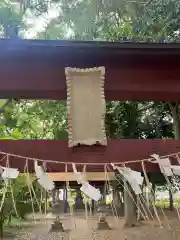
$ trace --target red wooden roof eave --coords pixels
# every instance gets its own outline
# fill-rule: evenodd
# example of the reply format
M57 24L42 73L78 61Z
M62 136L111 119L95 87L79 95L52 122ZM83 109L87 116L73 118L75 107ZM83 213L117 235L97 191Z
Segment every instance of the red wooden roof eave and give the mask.
M35 47L49 49L47 48L51 48L51 49L60 47L63 48L68 48L72 50L74 48L79 48L79 49L87 51L87 49L103 49L110 50L115 49L116 51L119 50L132 51L136 50L141 51L139 50L145 51L149 50L152 54L152 50L158 52L164 53L166 51L167 53L167 51L171 53L174 51L176 54L179 49L180 52L180 43L150 43L144 42L116 41L112 42L106 41L94 41L66 40L46 40L24 39L16 39L4 38L0 38L0 48L6 49L8 48L16 50L19 49L23 49L24 47L35 48Z
M0 98L7 98L54 99L66 99L66 83L65 79L64 68L68 66L77 67L91 67L104 65L106 68L106 73L105 92L106 100L179 100L180 88L180 83L179 78L180 72L179 68L180 60L180 44L149 44L141 43L137 44L129 43L84 42L66 41L7 40L0 40L0 48L1 52L0 59Z
M133 101L178 101L179 99L180 93L180 89L178 88L177 87L177 91L172 92L170 88L169 92L157 92L153 91L149 92L139 91L138 92L134 91L118 91L120 90L105 91L105 97L106 101L124 101L126 100ZM0 88L0 98L3 99L12 99L12 98L16 99L20 99L35 100L33 99L42 100L50 100L48 99L55 100L66 100L67 96L66 94L66 90L42 91L44 90L34 91L36 90L28 91L21 91L17 90L4 91Z
M11 140L0 140L0 149L5 152L23 156L28 158L35 158L60 162L71 163L73 162L77 164L79 170L82 170L82 165L77 163L92 163L89 165L87 165L87 171L94 172L104 171L104 165L93 165L99 163L108 163L106 164L121 162L139 160L149 158L151 154L155 153L160 155L160 156L164 155L169 154L180 152L180 141L176 140L109 140L107 147L95 146L88 147L84 147L68 148L67 141L55 140L19 140L15 141ZM26 161L26 158L13 157L9 156L10 166L17 168L23 173L25 165ZM49 172L65 172L65 164L56 163L48 162L47 167ZM158 172L159 168L157 164L146 163L146 168L148 172ZM135 170L142 171L141 163L137 162L126 165ZM29 160L29 171L34 171L34 166L33 161ZM171 158L173 164L178 164L176 157ZM5 166L5 159L1 161L1 165ZM68 165L68 171L72 171L71 165ZM2 159L5 155L0 154Z

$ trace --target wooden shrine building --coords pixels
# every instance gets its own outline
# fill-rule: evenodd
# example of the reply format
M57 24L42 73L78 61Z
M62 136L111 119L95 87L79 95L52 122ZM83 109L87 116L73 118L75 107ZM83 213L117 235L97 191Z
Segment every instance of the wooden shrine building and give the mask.
M105 77L105 100L150 100L159 101L180 100L180 44L156 44L134 43L123 43L60 41L20 40L0 39L0 98L31 99L47 99L66 100L67 96L65 73L65 67L90 68L104 66L106 70ZM107 146L84 146L69 148L66 140L19 140L15 141L7 140L0 140L0 151L17 155L47 160L67 162L84 163L93 163L100 162L105 163L131 161L147 158L154 153L161 155L180 152L180 141L172 140L114 140L108 139ZM24 159L16 156L9 156L10 166L19 168L22 172L24 168ZM47 170L51 172L65 172L64 165L57 164L50 162L47 165ZM104 170L102 165L100 166L94 165L90 167L87 164L87 171L100 172ZM148 171L159 171L158 165L149 163L146 166ZM129 166L135 169L141 171L141 165L134 162ZM34 171L33 162L29 161L29 170ZM69 165L67 170L72 171L71 165Z

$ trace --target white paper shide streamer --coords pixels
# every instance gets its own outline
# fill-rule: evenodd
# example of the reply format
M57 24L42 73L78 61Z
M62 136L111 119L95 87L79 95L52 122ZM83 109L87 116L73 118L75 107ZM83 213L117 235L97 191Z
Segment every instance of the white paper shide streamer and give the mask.
M15 179L19 176L19 172L18 169L14 168L2 167L1 165L0 169L1 167L1 173L2 171L1 176L4 180L9 179Z
M75 164L72 164L73 171L76 177L78 184L81 184L82 185L80 189L83 193L92 199L96 201L100 200L101 196L101 194L99 190L100 189L97 189L91 185L89 183L80 172L77 171Z
M141 173L130 169L131 168L123 167L114 166L114 164L112 164L113 168L118 170L119 172L130 185L135 193L137 195L142 193L141 187L140 187L142 184L144 179L141 175Z
M180 176L180 165L171 165L171 163L168 157L164 158L160 158L159 155L155 154L151 155L151 157L152 157L156 160L155 162L159 164L160 169L161 173L165 174L168 177L175 175Z
M41 166L38 166L38 164L36 160L35 162L35 170L36 176L38 180L38 182L43 188L47 190L51 190L54 189L54 183L50 178L49 180L48 174L44 172Z
M81 185L83 186L79 189L85 194L92 199L96 201L100 200L101 196L99 189L97 189L91 185L90 186L89 182L85 182Z
M171 167L171 163L169 159L170 158L166 158L160 159L159 155L155 154L151 155L151 157L153 157L159 165L159 166L161 173L165 174L167 177L172 176L173 176L173 173Z
M174 174L175 175L180 176L180 166L176 165L172 165L171 168Z
M78 183L78 184L82 184L87 181L85 179L84 177L81 173L77 171L75 164L72 164L73 171L75 176Z

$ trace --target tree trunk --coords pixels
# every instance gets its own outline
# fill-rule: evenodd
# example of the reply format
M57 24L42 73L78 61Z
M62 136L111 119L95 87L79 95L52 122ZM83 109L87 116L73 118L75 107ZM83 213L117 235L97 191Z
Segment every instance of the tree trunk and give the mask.
M113 190L113 205L115 206L115 210L117 211L118 216L123 216L124 215L123 212L123 203L120 198L119 191L117 190Z
M154 181L152 181L152 192L151 190L152 200L154 204L156 200L156 185Z
M180 139L180 121L178 111L179 105L179 101L177 102L170 102L168 103L171 111L173 120L174 136L175 139L178 140Z
M63 195L64 209L64 213L67 213L68 211L68 201L67 196L68 198L67 188L66 184L64 184Z
M53 189L51 195L52 193L52 203L55 203L56 201L56 188Z
M44 190L44 194L45 208L45 216L47 214L48 208L48 199L47 192L48 191Z
M171 211L173 211L174 207L173 195L171 189L169 189L169 204L170 202L169 209Z
M176 102L169 102L169 106L171 110L173 120L174 136L175 140L180 140L180 125L179 110L179 106L180 102L178 101ZM172 190L169 189L169 199L170 203L169 208L172 212L174 208L174 204Z
M136 225L137 223L137 214L136 210L137 210L135 203L136 199L132 199L134 198L134 193L133 193L131 188L129 184L125 181L124 182L124 188L125 186L124 195L124 206L125 222L125 226L130 227L132 227Z
M92 213L94 216L95 210L95 202L92 198L91 207Z
M10 227L12 219L12 214L10 213L8 217L8 227Z
M143 217L142 212L144 214L144 209L143 209L141 204L140 203L139 198L137 201L138 210L137 208L137 220L140 221L144 220L144 216Z
M59 202L60 200L60 195L59 197L60 194L59 189L56 189L56 202Z
M0 220L0 239L3 239L4 231L4 220Z

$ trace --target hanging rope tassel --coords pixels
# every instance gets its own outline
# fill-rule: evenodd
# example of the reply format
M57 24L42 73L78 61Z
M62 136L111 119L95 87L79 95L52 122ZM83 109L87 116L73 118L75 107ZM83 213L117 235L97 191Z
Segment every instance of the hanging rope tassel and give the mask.
M117 220L118 219L118 215L115 203L114 204L114 200L113 200L110 205L111 205L111 207L113 215L115 218L114 218L116 226L118 227L118 223L119 224ZM108 167L109 166L105 165L104 170L105 175L105 179L106 185L105 183L106 189L111 189L111 186L109 177L108 173L107 169L108 171Z
M30 194L31 202L32 209L34 221L35 225L36 224L36 220L35 211L33 197L32 193L31 188L32 183L30 179L30 176L28 168L28 159L26 159L25 171L26 173L26 180L28 188L28 190Z
M142 162L142 168L146 183L147 187L150 189L151 189L150 183L147 175L145 167L144 162ZM162 228L162 223L160 219L155 205L154 201L152 201L152 204L154 212L160 227ZM153 193L154 195L154 192Z
M88 212L87 201L87 197L88 196L84 195L84 199L85 209L85 218L88 225ZM83 179L86 179L86 165L84 165L83 170Z
M126 191L132 200L138 210L138 205L134 198L132 193L131 192L128 187L124 186L117 178L117 182L124 188L124 191ZM143 210L139 209L140 213L143 217L145 220L146 218L146 217L142 211ZM122 182L124 182L124 177L120 174L119 176ZM116 165L115 167L114 164L110 164L112 165L114 169L116 169ZM121 166L124 168L126 168L126 165L124 164ZM118 168L117 169L118 171Z
M3 187L3 193L1 202L0 207L0 212L1 212L5 202L6 194L8 190L8 181L4 181L6 180L2 181L4 182ZM6 155L6 166L8 169L9 156L10 155ZM4 172L2 170L1 168L1 172Z
M71 219L74 226L74 228L76 228L76 224L74 216L73 206L70 204L69 204ZM69 181L66 181L66 190L69 194L71 190L70 191ZM69 172L68 171L68 166L66 163L65 168L65 173ZM68 200L68 193L67 195L67 202Z

